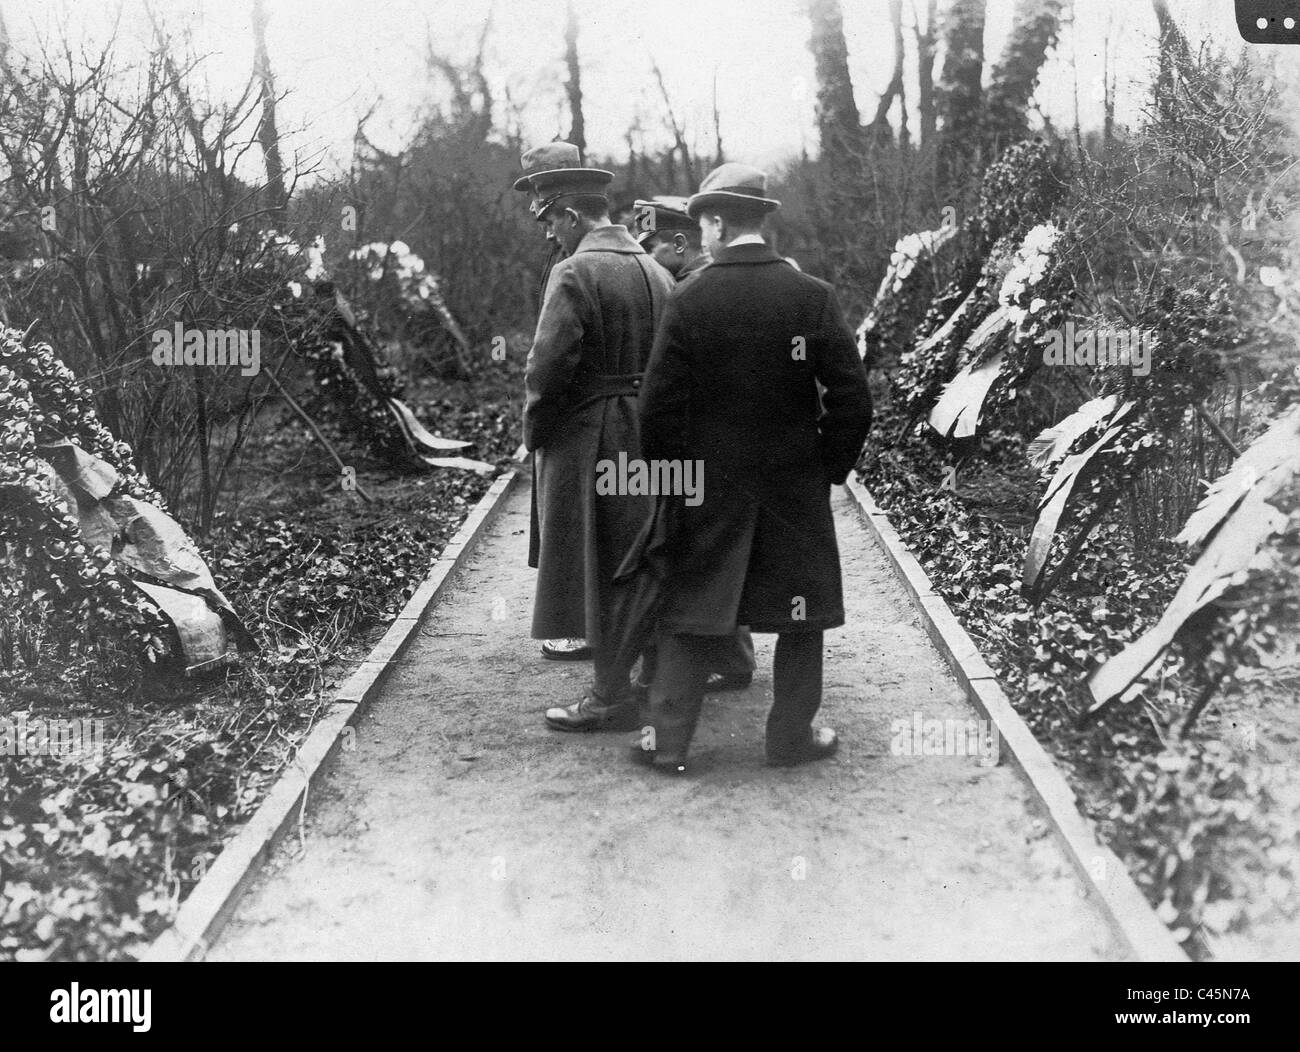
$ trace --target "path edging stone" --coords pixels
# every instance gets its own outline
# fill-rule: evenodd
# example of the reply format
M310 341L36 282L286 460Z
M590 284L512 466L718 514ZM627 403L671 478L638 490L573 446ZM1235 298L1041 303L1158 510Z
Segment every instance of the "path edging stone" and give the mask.
M496 479L459 528L379 642L336 691L329 708L298 747L291 766L282 773L250 819L221 852L181 906L171 926L155 938L140 960L148 962L175 962L201 960L282 838L303 820L311 790L349 741L356 723L368 709L391 668L414 639L421 620L445 592L455 572L466 562L506 501L524 476L517 466Z
M1094 893L1116 934L1138 961L1189 962L1188 956L1142 895L1122 861L1101 841L1089 820L1078 810L1076 796L1056 764L1014 708L969 634L965 631L868 490L852 474L845 484L869 532L884 551L893 570L909 596L926 632L952 670L975 709L999 731L1001 755L1008 755L1044 810L1085 887Z

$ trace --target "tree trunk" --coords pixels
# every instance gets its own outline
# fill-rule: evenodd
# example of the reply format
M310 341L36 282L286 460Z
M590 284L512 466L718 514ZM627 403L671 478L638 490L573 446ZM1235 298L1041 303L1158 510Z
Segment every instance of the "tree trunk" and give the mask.
M580 154L585 158L586 143L585 136L585 124L582 107L582 94L580 76L580 65L577 47L578 29L578 21L572 0L567 4L567 15L565 33L565 59L568 75L566 90L569 102L571 122L569 141L578 147Z
M1057 42L1065 0L1018 0L1011 32L998 63L994 67L986 98L984 131L985 155L991 159L1008 145L1029 135L1028 108L1048 51Z
M625 137L628 153L627 172L628 186L635 192L638 188L639 169L638 164L638 158L633 135L633 128L629 127Z
M907 134L907 118L904 82L904 46L902 24L902 0L888 0L894 45L893 74L879 101L875 115L868 128L872 139L878 146L891 143L894 136L887 116L895 98L901 101L900 128L900 140L904 145Z
M274 83L266 43L266 31L267 17L262 0L253 0L252 25L255 45L254 70L261 87L262 114L258 129L258 136L264 157L271 221L278 226L283 224L288 197L285 182L285 172L281 156L276 118L276 101Z
M715 68L712 85L712 110L715 144L714 159L713 166L717 167L724 163L724 153L717 93L717 73Z
M981 83L984 62L983 41L985 22L985 0L950 0L943 28L944 56L940 79L935 88L937 114L942 122L937 154L937 187L942 195L950 196L959 190L962 182L972 176L980 164L979 135L982 96Z
M937 0L927 0L925 29L922 29L914 2L912 7L918 58L918 108L920 119L920 141L922 146L934 145L936 137L936 111L934 93L934 68L936 49Z
M809 0L808 9L812 26L810 46L814 59L817 88L816 114L822 154L832 172L851 171L860 152L863 136L850 75L839 0Z
M1103 142L1106 147L1110 146L1114 138L1115 104L1115 90L1114 75L1111 70L1111 33L1113 21L1108 24L1103 46Z
M1176 113L1175 89L1178 72L1189 61L1190 49L1188 43L1169 10L1166 0L1152 0L1154 11L1157 19L1159 48L1157 78L1155 88L1157 110L1166 120Z
M667 122L674 137L675 149L680 155L686 179L686 193L693 193L698 185L701 175L695 171L695 164L685 138L684 126L678 123L662 73L656 62L652 62L652 71L657 81L665 105ZM670 168L669 193L675 193L675 168L670 150L668 161Z

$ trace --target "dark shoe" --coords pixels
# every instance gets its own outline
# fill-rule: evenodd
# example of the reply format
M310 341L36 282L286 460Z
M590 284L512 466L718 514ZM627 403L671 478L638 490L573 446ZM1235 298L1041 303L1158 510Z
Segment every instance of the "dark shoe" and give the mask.
M541 649L544 658L560 661L582 661L591 660L593 655L592 648L586 644L586 640L577 638L545 640Z
M792 767L802 763L830 758L837 751L839 740L835 731L827 726L810 731L808 740L789 755L774 756L769 750L767 758L768 766Z
M706 682L705 693L710 694L743 690L748 689L752 682L752 673L722 673L716 672L710 674Z
M578 702L568 706L549 708L545 714L546 723L553 729L571 732L604 731L625 731L634 729L639 726L639 707L635 699L625 697L613 704L602 704L588 693Z
M640 765L650 767L663 773L680 775L687 773L686 756L674 756L663 754L655 750L644 748L642 741L638 738L630 746L631 759Z

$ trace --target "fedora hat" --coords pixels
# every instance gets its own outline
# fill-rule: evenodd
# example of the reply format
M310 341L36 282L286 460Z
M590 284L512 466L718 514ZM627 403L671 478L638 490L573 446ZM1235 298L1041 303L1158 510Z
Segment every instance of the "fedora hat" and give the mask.
M780 207L780 201L767 197L767 178L765 173L754 167L736 162L728 162L716 168L703 179L697 193L690 197L687 203L687 213L692 218L697 218L701 211L709 206L727 203L746 206L755 211L768 212Z
M539 192L548 181L565 176L585 176L590 183L603 187L613 180L614 174L606 170L584 167L579 149L575 144L561 141L556 141L532 148L524 152L521 157L522 174L513 184L514 190Z
M646 199L638 199L633 202L635 213L635 229L638 242L642 244L660 232L693 231L698 229L698 223L687 214L687 198L662 194Z

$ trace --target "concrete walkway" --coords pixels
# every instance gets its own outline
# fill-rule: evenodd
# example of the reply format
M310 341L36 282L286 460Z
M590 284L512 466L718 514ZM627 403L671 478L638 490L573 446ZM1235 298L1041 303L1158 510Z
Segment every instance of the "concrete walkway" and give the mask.
M595 959L1121 959L1122 953L1010 766L981 766L978 756L894 755L894 721L975 719L842 488L834 492L849 625L827 635L826 696L819 721L837 727L844 741L835 760L786 771L763 766L762 726L770 702L772 637L759 635L759 672L749 692L708 698L693 754L696 773L679 780L634 765L625 757L628 734L565 735L546 729L542 710L578 697L591 666L545 662L528 634L534 574L526 566L529 493L521 485L391 676L356 738L310 801L304 841L290 836L208 956L218 960Z

